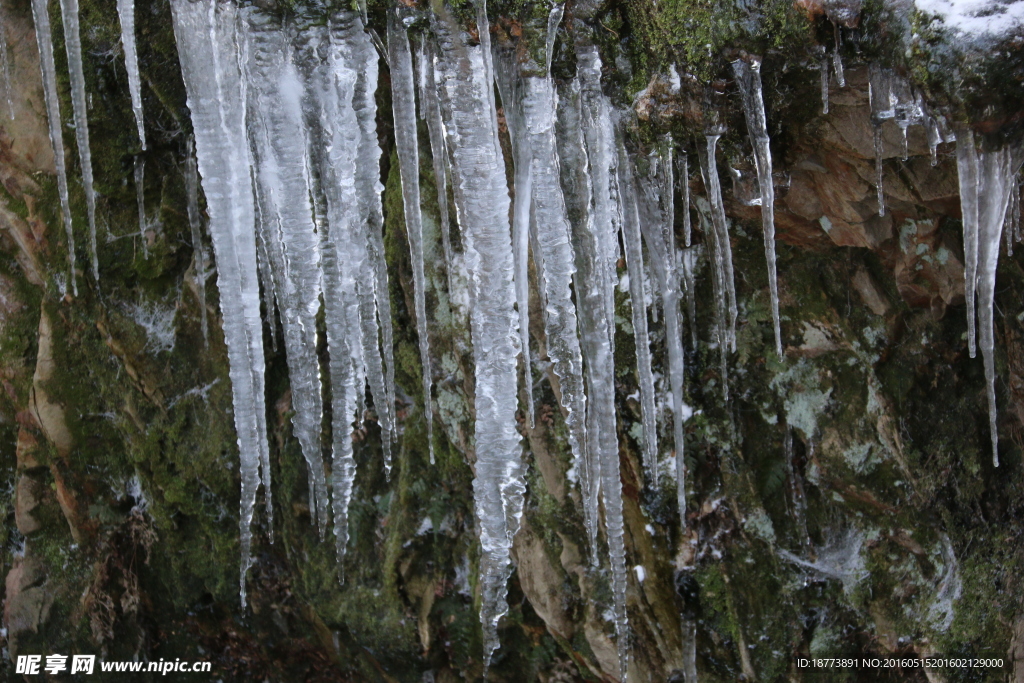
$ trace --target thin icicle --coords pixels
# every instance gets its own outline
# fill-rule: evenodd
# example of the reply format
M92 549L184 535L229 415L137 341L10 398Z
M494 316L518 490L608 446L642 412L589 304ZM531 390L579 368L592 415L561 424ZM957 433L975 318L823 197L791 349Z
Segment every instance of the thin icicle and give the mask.
M555 41L557 37L557 31L564 15L564 1L555 5L550 9L547 23L545 61L545 73L550 74Z
M196 277L201 320L201 326L204 342L204 347L208 347L208 317L206 305L206 281L207 277L205 259L205 251L202 239L202 229L198 198L199 180L194 150L195 142L193 137L189 137L187 143L185 169L185 179L187 198L187 209L191 232L193 247L194 268Z
M251 163L246 132L245 90L237 59L236 8L230 4L220 4L215 0L173 0L171 4L176 42L196 139L196 152L210 220L210 229L216 254L223 329L228 352L242 484L240 506L241 560L240 595L243 607L246 601L245 577L251 562L251 526L258 488L262 480L267 498L270 494L270 475L264 388L264 355L256 261L254 204L250 176Z
M4 94L7 104L10 119L13 121L15 117L11 87L10 62L10 58L6 35L7 19L6 12L0 4L0 69L2 69L2 74Z
M591 174L584 133L583 103L579 80L575 79L562 86L558 94L558 114L556 129L563 195L565 200L567 216L571 224L573 249L576 259L576 270L573 277L580 331L580 345L584 361L587 401L586 429L587 437L583 466L578 470L583 508L584 526L588 534L591 563L598 565L597 537L599 518L600 463L604 452L618 453L616 432L613 333L606 303L607 291L615 285L607 280L608 269L603 261L605 253L597 232L601 223L591 211Z
M265 322L269 332L272 352L276 354L278 350L277 330L278 312L276 289L273 280L271 263L267 248L263 238L264 230L258 229L256 233L257 262L259 280L263 295L262 300L266 310ZM263 221L259 197L255 197L255 221L257 226L262 226ZM313 474L311 469L308 473L311 492L313 489ZM311 515L311 521L315 526L317 522L318 515Z
M596 412L590 418L591 442L597 444L593 468L599 477L610 563L614 619L621 680L625 680L629 650L629 630L626 609L626 585L627 581L622 492L614 406L614 361L611 356L613 350L615 291L617 280L618 236L621 219L618 188L618 152L615 127L612 121L610 100L603 94L601 83L602 62L596 46L578 41L576 47L578 76L581 86L582 122L587 155L589 160L591 188L590 227L595 243L595 270L603 280L604 320L609 335L606 342L594 329L589 331L581 319L587 344L597 346L596 367L587 369L588 376L596 372L595 381L589 385L601 389L589 395ZM593 483L592 512L596 520L598 483Z
M828 115L829 111L829 97L830 75L830 66L827 57L823 56L819 67L820 73L820 83L822 106L822 114Z
M645 470L651 482L656 484L658 452L654 384L651 361L646 305L647 295L645 285L641 229L641 221L634 184L634 172L626 154L624 146L620 142L619 155L619 192L622 203L622 240L624 247L629 284L641 403L641 411L644 430L644 448L643 453Z
M775 235L773 170L760 73L761 62L758 57L748 62L741 60L733 62L733 69L741 89L743 105L749 135L754 152L761 200L761 209L773 323L777 357L783 358L777 280Z
M520 342L513 279L513 256L508 220L510 206L504 164L498 140L485 12L478 12L478 32L482 44L473 46L455 19L440 7L433 16L434 33L439 43L438 77L452 164L452 177L470 279L470 310L476 378L476 470L473 485L482 552L480 560L481 617L484 639L484 662L486 667L498 645L497 624L507 610L507 581L511 572L511 545L523 514L525 483L521 443L515 420L518 399L509 388L515 386Z
M962 215L965 275L965 295L967 307L967 337L970 358L976 356L976 314L975 310L978 264L979 236L979 158L975 145L973 131L968 127L957 132L957 162Z
M392 85L392 102L395 125L395 135L401 175L404 212L413 269L415 313L422 370L423 410L426 424L430 464L434 464L433 413L431 396L432 380L428 326L426 314L426 281L424 265L424 253L419 184L419 156L416 119L415 84L411 51L407 32L397 13L393 11L388 14L387 33Z
M95 212L95 196L87 114L86 87L83 67L79 23L79 13L78 0L61 0L61 5L68 65L75 130L85 196L89 229L90 263L94 279L99 282Z
M993 461L995 467L999 467L998 442L998 417L995 388L994 329L994 303L996 272L1003 227L1011 193L1015 189L1014 176L1024 156L1018 146L1008 146L992 151L976 151L977 180L973 188L965 188L961 179L961 199L965 216L970 211L977 211L977 309L979 328L979 341L983 358L986 379ZM970 145L970 135L957 136L964 137Z
M679 186L682 202L684 245L687 248L691 247L692 237L692 228L690 210L690 197L688 157L685 152L677 157L677 164L679 167Z
M514 279L524 377L523 393L527 411L527 425L532 430L535 425L532 361L529 348L529 270L530 224L533 189L533 166L531 162L528 140L522 132L525 126L522 108L513 105L523 97L519 84L518 74L505 73L508 69L501 69L497 79L503 101L510 103L504 107L507 125L513 133L510 137L513 149L514 171L514 190L512 231Z
M49 135L54 155L58 191L67 240L70 277L74 296L78 296L74 237L68 190L60 108L60 101L57 88L52 34L48 11L48 0L32 0L32 10L40 59L41 76L47 113Z
M719 274L722 288L721 296L723 309L728 317L723 341L723 355L727 346L736 352L736 337L735 333L738 314L736 299L731 244L729 236L716 159L717 143L721 133L706 134L706 147L698 149L701 168L711 209L711 219L714 232L714 267Z
M686 523L685 450L684 420L689 416L684 414L685 368L682 326L680 316L680 295L679 286L682 279L678 261L674 229L671 141L663 155L651 154L646 160L647 172L638 174L636 181L641 191L641 225L650 263L660 292L665 321L665 334L669 360L669 372L676 468L678 510L684 527ZM652 485L657 485L657 461L651 463Z
M148 240L146 232L145 189L144 191L145 175L145 158L141 155L136 155L134 159L133 174L136 191L137 209L140 241L142 245L144 255L147 260L149 255L148 246Z
M840 25L833 23L834 33L834 42L833 61L837 83L839 88L845 88L846 84L843 63L841 53L842 41Z
M135 31L135 13L134 0L118 0L117 5L121 28L121 39L124 53L130 97L137 126L139 139L142 151L146 150L146 143L141 92L141 81L139 69Z
M441 233L449 297L453 304L458 299L455 281L455 265L452 251L450 218L448 202L448 160L434 74L433 45L424 39L424 45L419 54L418 66L422 83L421 114L426 120L430 142L433 169L440 217Z
M928 142L930 154L931 166L935 167L938 163L938 146L943 141L938 122L933 118L929 118L927 124L927 130Z
M302 83L293 62L290 37L280 24L252 8L241 9L244 30L243 61L248 89L249 140L253 151L256 188L260 209L260 235L267 254L282 324L293 406L292 424L309 472L313 473L313 486L309 491L311 511L315 509L322 534L328 522L328 492L322 457L320 436L323 413L317 349L316 319L320 306L320 259L319 240L315 228L306 171L308 162L299 151L305 150L305 133L301 103Z
M571 285L575 271L575 258L565 201L560 183L555 131L556 100L553 82L549 76L536 76L537 64L521 63L513 50L502 50L497 58L498 79L510 132L516 151L516 162L531 168L529 189L517 188L517 207L520 193L526 195L523 203L532 206L530 226L534 245L534 256L544 307L544 320L548 355L559 381L561 405L565 411L565 419L574 466L581 477L583 492L589 491L591 485L587 449L586 410L582 353L578 332L577 311L572 299Z
M885 216L884 179L884 172L883 159L884 149L882 127L885 120L895 118L896 114L896 99L893 93L895 78L891 70L881 68L876 64L870 64L869 69L869 97L871 112L871 122L873 133L873 146L875 158L876 178L876 188L879 216Z

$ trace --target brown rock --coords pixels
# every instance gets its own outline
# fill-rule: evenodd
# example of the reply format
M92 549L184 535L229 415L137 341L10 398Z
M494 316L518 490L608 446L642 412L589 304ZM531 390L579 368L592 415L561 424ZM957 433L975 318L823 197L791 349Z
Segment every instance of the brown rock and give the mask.
M853 275L852 282L854 288L866 306L876 315L883 316L889 311L889 304L887 298L882 290L866 270L860 269Z
M7 637L9 650L12 656L17 654L18 635L29 632L38 633L41 625L47 620L54 598L42 562L27 553L24 557L16 557L5 582L6 598L4 610L4 623L8 631Z
M41 503L45 490L42 484L34 477L23 473L18 476L15 491L14 507L16 526L21 534L27 536L41 528L41 524L32 514Z

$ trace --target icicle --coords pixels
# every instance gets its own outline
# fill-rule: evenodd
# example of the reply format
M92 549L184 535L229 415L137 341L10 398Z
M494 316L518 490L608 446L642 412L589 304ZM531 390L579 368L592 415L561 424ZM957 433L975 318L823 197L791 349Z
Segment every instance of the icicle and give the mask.
M83 68L80 37L78 0L61 0L61 5L71 90L71 97L83 184L85 195L89 229L90 263L94 279L99 282L95 212L95 196L91 158L86 99L86 88Z
M979 244L979 161L973 133L970 128L965 128L957 132L957 163L962 214L963 238L965 265L965 295L967 307L967 337L970 358L976 356L976 315L975 311Z
M4 93L6 100L10 119L13 121L15 117L11 87L10 62L10 58L6 35L6 31L7 21L6 12L0 5L0 68L2 68L2 74Z
M714 335L719 348L720 373L723 386L723 396L727 402L729 397L728 384L728 350L727 346L728 330L726 307L725 280L724 268L720 265L721 251L717 234L711 216L713 209L708 201L699 198L697 204L703 232L709 245L710 254L708 258L711 263L711 278L715 319ZM703 168L706 162L706 154L699 149L700 162ZM695 254L693 263L697 263Z
M714 231L714 266L721 282L721 304L728 317L728 323L724 330L724 337L721 341L723 355L727 346L736 352L736 342L735 331L738 314L735 291L731 246L722 198L716 159L716 149L720 133L706 134L706 148L698 148L701 168L711 209L711 218Z
M553 57L554 46L557 35L557 31L564 15L564 2L553 6L549 12L546 37L545 66L545 73L550 74L551 64Z
M529 143L524 132L525 125L522 108L515 106L523 97L518 73L508 73L509 68L500 68L497 79L503 102L509 102L504 108L507 126L513 133L510 137L513 148L514 170L514 191L512 231L514 277L521 349L525 379L523 390L527 411L527 422L530 429L535 427L535 414L532 363L529 348L529 268L530 224L533 189L533 167L530 156ZM540 259L535 252L535 261Z
M679 174L679 183L682 201L683 217L684 244L687 248L691 247L692 235L692 229L690 211L690 195L688 158L685 152L678 157L678 164L681 168Z
M191 232L193 247L194 266L196 277L201 319L201 326L204 342L204 348L208 346L208 318L206 304L206 282L207 276L205 264L205 250L203 246L198 198L198 174L194 150L195 142L193 137L189 137L187 143L185 171L185 179L187 198L187 209Z
M837 82L839 88L845 88L846 86L844 70L841 53L842 41L840 25L833 23L835 43L833 54L833 61Z
M1023 157L1018 147L1004 147L994 151L980 151L975 148L970 129L958 134L958 163L963 156L965 162L959 166L962 174L960 178L962 211L964 216L965 250L969 240L977 242L976 262L977 266L977 311L979 327L979 338L985 369L993 459L994 466L999 467L997 410L995 390L994 333L994 300L996 272L1003 226L1007 209L1014 186L1013 179ZM968 294L969 315L973 314L974 286ZM973 320L969 320L969 338L973 339ZM972 238L967 235L969 230L975 234Z
M822 102L822 114L828 115L829 111L829 93L830 69L827 57L823 56L821 60L820 67L821 96Z
M282 325L294 412L292 418L293 430L313 480L313 487L309 490L310 510L315 512L322 535L328 523L328 492L322 457L320 436L323 413L317 345L316 323L321 289L319 239L316 233L306 171L309 161L299 152L306 149L301 101L302 83L291 58L292 50L288 33L278 23L252 8L241 9L245 34L243 61L247 85L250 144L253 150L256 187L260 210L259 232L267 254Z
M218 3L214 0L173 0L171 4L176 42L195 134L198 165L206 198L215 252L224 334L228 352L242 484L240 506L241 560L240 595L243 607L246 601L245 576L251 562L251 526L258 488L262 480L267 498L270 494L270 475L264 388L264 364L254 230L254 210L246 127L245 95L236 52L236 6Z
M660 291L665 320L665 334L669 360L669 373L672 403L677 485L677 502L682 524L686 526L686 504L684 442L684 410L685 372L682 328L679 309L680 299L679 284L682 278L678 263L674 227L671 138L664 156L650 155L647 160L648 171L637 178L642 197L641 226L653 272ZM651 484L657 485L657 460L648 465Z
M506 49L497 56L497 71L506 117L516 153L516 162L531 168L529 189L517 188L517 207L520 194L526 195L523 204L532 205L531 224L534 247L534 260L538 271L544 305L544 319L548 354L561 389L561 404L566 412L565 420L574 464L581 477L582 488L585 496L592 486L587 453L586 408L581 344L578 335L577 311L572 299L571 283L575 272L575 258L565 201L560 183L555 131L555 92L551 77L527 75L531 66L519 64L514 52Z
M697 350L696 296L695 291L695 274L699 252L699 247L695 246L682 250L681 262L683 277L683 283L687 309L687 318L689 325L692 349Z
M750 63L740 60L733 62L733 68L742 93L743 107L756 164L761 200L761 210L774 331L776 344L776 352L779 358L783 358L777 280L774 211L774 197L773 172L769 138L767 128L760 73L761 61L754 57Z
M938 163L938 146L942 141L942 137L938 123L935 118L929 118L927 124L927 130L928 142L930 154L931 166L935 167Z
M426 310L426 281L424 269L424 253L419 184L419 159L415 99L415 87L412 58L407 31L393 10L388 16L387 29L388 47L392 84L392 98L396 140L402 183L404 213L411 254L414 282L415 313L422 371L423 410L426 424L430 463L434 464L433 413L431 396L432 378Z
M454 271L455 265L452 252L450 219L448 202L447 181L448 158L444 140L443 128L435 83L432 45L426 39L419 55L418 66L422 84L421 113L426 120L430 142L433 169L440 217L442 242L449 296L454 305L457 296Z
M306 89L306 117L310 172L323 196L316 201L323 213L319 222L321 269L332 400L332 501L336 554L340 566L344 557L348 539L348 511L356 469L352 438L361 394L365 392L364 366L364 301L371 308L370 329L375 347L378 334L372 315L374 307L374 278L368 262L367 225L362 216L356 179L361 132L353 104L359 68L368 41L354 12L333 14L328 27L312 26L300 33L295 60ZM377 378L371 388L381 421L382 441L387 442L389 435L383 373L379 352L373 347L371 357L377 361L370 371Z
M141 92L141 80L139 70L135 32L135 13L134 0L118 0L117 5L121 28L121 38L124 54L130 96L133 110L137 125L139 139L142 151L146 150L146 143Z
M884 121L896 117L895 102L893 92L894 76L891 70L884 69L872 63L869 67L869 97L871 112L871 123L873 131L873 145L875 158L876 178L876 187L879 217L885 215L883 155L884 151L882 128Z
M50 139L54 154L54 161L57 177L57 183L66 234L70 275L73 295L78 296L74 237L67 181L66 164L62 134L62 123L60 111L60 101L57 88L52 35L48 11L48 0L32 0L32 10L40 56L40 64Z
M519 341L513 277L513 252L509 229L509 201L504 164L499 145L485 12L478 12L479 45L470 45L469 38L444 8L436 8L432 24L439 43L438 78L451 157L453 184L470 280L470 314L476 377L476 470L473 485L482 552L480 560L481 622L483 627L485 668L498 646L497 624L507 610L507 581L511 572L511 544L523 514L525 482L520 440L515 421L517 397L509 388L516 385Z
M607 269L602 260L603 251L595 232L597 223L591 213L591 180L584 137L581 89L578 80L574 79L561 87L557 97L558 115L556 123L556 134L561 172L561 185L566 206L566 213L571 225L573 250L576 258L576 270L573 277L580 331L580 345L584 363L587 399L586 429L587 433L583 465L578 470L583 508L584 525L590 542L590 559L593 564L598 565L597 543L600 457L607 448L618 453L616 433L613 340L606 304L606 293L610 285L606 279Z
M145 161L143 155L136 155L134 159L134 180L136 191L137 209L139 229L139 237L143 249L144 257L148 259L149 254L148 247L148 239L146 233L146 223L145 200L144 184L145 172Z
M384 189L380 181L380 160L382 152L377 138L375 89L378 79L378 52L360 24L357 28L346 19L342 40L349 42L356 70L356 78L352 103L358 122L359 136L356 161L356 192L363 223L367 226L365 236L369 270L364 277L373 287L360 287L363 334L363 355L368 381L381 425L386 478L390 478L392 445L398 440L394 413L395 399L395 382L394 347L389 285L382 234L383 218L381 195Z
M629 284L641 401L641 411L644 429L644 465L649 478L656 483L657 461L658 453L653 373L651 369L650 344L647 320L646 297L641 235L641 222L634 185L634 173L623 146L620 142L619 157L619 191L622 203L622 241L624 246Z

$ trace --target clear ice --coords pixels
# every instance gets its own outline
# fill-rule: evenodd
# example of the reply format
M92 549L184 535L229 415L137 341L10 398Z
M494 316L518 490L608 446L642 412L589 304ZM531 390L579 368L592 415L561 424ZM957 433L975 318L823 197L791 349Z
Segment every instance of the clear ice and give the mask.
M47 114L49 136L54 155L54 163L56 171L58 191L67 241L70 277L74 296L78 296L74 236L67 180L66 163L62 133L63 127L60 110L60 100L57 87L52 34L48 10L48 0L32 0L32 11L40 57L41 77Z
M507 610L507 581L511 573L511 544L522 517L526 484L520 436L516 428L517 396L508 389L517 383L517 358L520 352L519 319L515 309L513 250L508 221L510 204L503 157L499 144L490 57L486 14L478 12L478 32L481 44L473 45L454 19L442 8L431 20L438 46L437 75L451 160L455 197L470 282L470 317L476 378L475 410L476 470L473 485L482 554L480 559L481 623L483 628L485 666L498 646L497 624Z
M237 10L233 4L221 4L214 0L175 0L171 3L175 36L195 134L198 167L207 201L210 230L215 250L224 334L228 351L242 486L240 505L241 564L240 595L243 607L246 601L245 575L251 563L252 525L258 488L262 482L267 498L270 494L270 476L264 386L264 352L255 238L255 212L250 174L251 162L247 138L245 88L238 61Z
M777 356L782 359L782 347L776 265L773 170L760 73L761 61L752 57L751 61L737 60L732 64L741 92L744 111L755 160L761 199L761 209L773 323Z
M75 130L85 196L89 229L90 265L94 280L99 283L95 210L96 197L94 187L87 110L86 84L83 68L80 33L78 0L61 0L62 17L64 29Z
M393 11L388 15L387 38L392 87L392 103L395 125L395 133L402 183L404 213L412 260L415 314L422 371L423 408L426 425L430 463L434 464L433 417L431 394L432 377L426 309L426 287L422 219L420 204L419 171L419 156L417 132L415 82L411 49L406 29L400 17Z
M135 31L135 11L134 0L118 0L117 5L121 28L121 38L124 54L129 90L133 111L136 121L141 149L146 151L146 142L141 91L141 81L139 69Z

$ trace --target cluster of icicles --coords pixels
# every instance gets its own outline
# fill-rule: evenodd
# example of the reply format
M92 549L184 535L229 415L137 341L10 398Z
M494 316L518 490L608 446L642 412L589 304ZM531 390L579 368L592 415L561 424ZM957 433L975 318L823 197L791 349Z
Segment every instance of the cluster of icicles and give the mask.
M368 384L380 424L387 472L396 431L392 328L382 234L383 220L375 96L380 51L389 64L405 217L413 265L415 307L429 430L431 381L416 115L426 121L438 194L443 246L451 300L468 302L476 375L474 493L481 545L480 578L486 661L497 647L497 623L505 611L511 544L522 517L526 484L514 391L522 371L527 420L533 421L529 344L528 261L532 253L542 298L548 354L558 380L593 563L597 563L599 519L602 505L611 570L616 633L623 677L627 663L626 565L614 391L614 296L621 239L631 302L648 302L647 282L654 282L664 315L678 506L685 519L684 434L684 335L680 308L684 295L694 344L694 274L698 252L691 242L688 156L674 156L672 139L648 154L627 153L624 111L617 111L602 91L600 53L587 39L576 38L577 77L557 84L548 72L562 5L551 10L543 65L491 44L485 8L478 6L476 41L443 8L422 16L405 9L389 13L386 48L357 12L336 12L326 21L280 20L218 0L171 0L174 28L195 136L186 166L188 214L197 248L201 244L198 181L201 174L215 253L241 463L241 594L243 605L257 490L263 484L270 534L273 529L265 400L262 301L272 321L280 315L292 389L294 430L307 463L312 515L323 536L332 516L339 562L346 551L348 507L355 473L352 438ZM891 117L902 127L927 125L934 156L938 143L956 140L963 212L970 350L974 355L976 302L996 452L992 309L996 263L1005 219L1008 247L1019 238L1019 149L979 150L968 128L954 138L940 117L931 117L906 83L889 70L871 68L871 104L879 172L879 211L884 213L880 125ZM737 308L730 240L716 161L716 144L725 129L710 127L696 151L708 198L697 200L712 277L715 340L721 351L722 384L727 398L727 353L736 349ZM783 354L776 282L772 165L758 59L733 62L755 162L767 260L776 353ZM61 0L75 123L89 219L92 275L99 282L86 102L76 0ZM32 0L74 289L74 245L47 0ZM642 413L644 474L653 487L658 477L657 417L646 304L631 307ZM322 399L316 323L322 306L326 323L333 435L330 492L321 453ZM131 98L143 150L145 142L131 0L118 1ZM512 143L514 202L511 198L498 132L497 85ZM845 85L838 52L821 65L823 108L828 109L829 60ZM452 244L446 187L451 178L461 244ZM676 244L674 194L682 198L683 249ZM411 42L407 29L417 20L427 25Z

